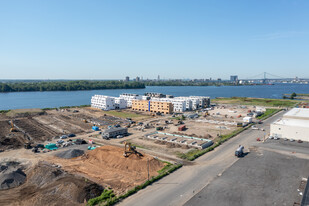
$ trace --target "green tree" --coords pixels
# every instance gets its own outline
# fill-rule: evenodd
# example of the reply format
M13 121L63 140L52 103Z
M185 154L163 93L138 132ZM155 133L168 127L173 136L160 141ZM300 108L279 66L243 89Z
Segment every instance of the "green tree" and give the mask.
M294 92L293 92L290 97L290 99L293 99L298 95Z

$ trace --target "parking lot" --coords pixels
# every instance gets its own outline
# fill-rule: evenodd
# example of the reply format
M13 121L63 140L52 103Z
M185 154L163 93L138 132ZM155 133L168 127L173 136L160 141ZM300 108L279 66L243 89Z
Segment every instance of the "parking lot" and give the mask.
M250 153L245 157L240 159L212 182L204 188L186 203L185 205L241 205L251 206L262 205L297 205L301 202L302 196L300 193L304 191L304 186L307 181L309 168L309 160L265 150L258 147L250 148Z

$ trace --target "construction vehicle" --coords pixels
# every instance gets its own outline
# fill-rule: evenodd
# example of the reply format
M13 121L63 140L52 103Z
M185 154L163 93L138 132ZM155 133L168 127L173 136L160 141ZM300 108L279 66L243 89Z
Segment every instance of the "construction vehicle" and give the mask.
M244 146L239 145L239 146L235 152L235 156L240 157L242 157L244 154L243 149L244 151Z
M125 147L124 148L124 157L128 157L131 155L129 154L134 154L139 156L143 156L140 152L136 151L136 147L131 145L131 143L129 142L124 142Z
M24 144L24 148L27 149L32 149L32 146L30 142L28 142Z
M11 127L10 132L17 132L17 130L14 125L13 120L11 120Z

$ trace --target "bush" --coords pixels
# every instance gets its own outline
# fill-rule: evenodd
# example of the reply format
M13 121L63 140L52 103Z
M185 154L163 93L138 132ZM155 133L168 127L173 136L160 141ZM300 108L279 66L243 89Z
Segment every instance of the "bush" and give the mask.
M111 202L112 199L115 199L115 195L112 190L110 190L104 189L104 190L101 195L95 198L90 199L87 204L87 205L91 206L96 205L99 203L104 202L109 203L107 202Z
M270 117L271 116L277 113L283 109L271 109L267 108L265 112L263 112L265 113L257 117L257 119L263 120Z

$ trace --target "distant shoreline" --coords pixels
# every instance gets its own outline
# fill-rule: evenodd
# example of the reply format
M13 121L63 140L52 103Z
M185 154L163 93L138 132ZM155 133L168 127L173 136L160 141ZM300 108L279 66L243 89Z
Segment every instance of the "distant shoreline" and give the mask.
M138 82L113 81L90 81L82 80L80 81L59 81L37 82L27 82L4 83L0 83L0 93L17 92L34 92L41 91L39 92L52 91L72 91L95 90L118 89L145 89L145 84Z

